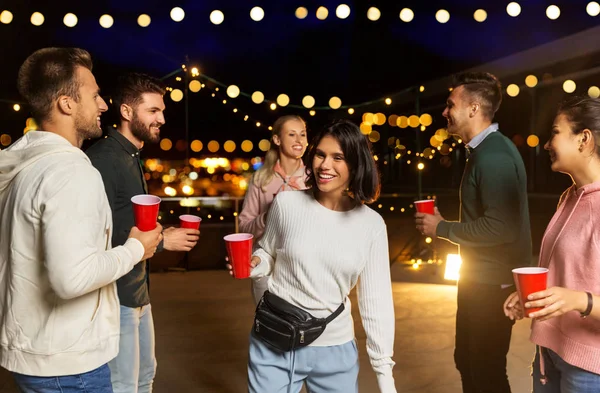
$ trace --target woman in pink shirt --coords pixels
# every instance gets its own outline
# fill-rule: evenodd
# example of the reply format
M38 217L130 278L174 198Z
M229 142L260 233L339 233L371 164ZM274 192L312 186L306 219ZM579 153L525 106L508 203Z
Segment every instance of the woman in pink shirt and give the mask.
M250 233L254 235L255 244L263 234L269 208L276 194L281 191L298 190L306 189L305 182L306 175L302 157L308 145L307 141L306 124L300 116L294 115L288 115L277 118L273 126L271 148L267 153L263 165L253 176L246 194L242 211L239 217L240 232ZM260 279L252 280L252 290L256 305L267 288L269 276Z
M548 289L530 295L523 307L544 307L542 310L532 313L532 331L530 339L537 347L533 370L533 393L585 393L600 392L600 307L594 307L594 303L599 304L600 282L600 99L577 97L566 102L561 106L555 119L550 139L544 147L550 154L552 170L570 175L574 183L561 196L557 210L544 233L539 258L539 266L548 268ZM505 314L512 319L522 319L523 308L514 292L505 302Z

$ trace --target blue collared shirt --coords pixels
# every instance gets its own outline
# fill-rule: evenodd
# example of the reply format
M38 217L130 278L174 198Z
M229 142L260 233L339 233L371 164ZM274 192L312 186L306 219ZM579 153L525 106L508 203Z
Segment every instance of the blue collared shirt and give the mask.
M485 138L492 133L498 131L499 126L498 123L492 123L492 124L476 136L466 145L469 149L473 149L477 148L478 145L482 143Z
M469 151L476 148L480 144L484 141L487 136L494 132L498 131L499 127L498 123L492 123L492 124L472 139L466 146ZM501 285L502 289L512 286L512 284L505 284Z

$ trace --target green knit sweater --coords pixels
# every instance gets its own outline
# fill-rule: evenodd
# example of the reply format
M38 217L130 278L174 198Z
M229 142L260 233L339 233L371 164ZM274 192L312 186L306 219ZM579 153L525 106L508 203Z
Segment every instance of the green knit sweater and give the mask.
M463 263L460 274L462 280L488 284L513 284L512 269L516 267L530 266L532 256L526 173L521 156L511 141L499 132L493 132L484 139L471 153L467 161L460 189L460 222L441 221L437 228L437 236L459 245L460 252Z

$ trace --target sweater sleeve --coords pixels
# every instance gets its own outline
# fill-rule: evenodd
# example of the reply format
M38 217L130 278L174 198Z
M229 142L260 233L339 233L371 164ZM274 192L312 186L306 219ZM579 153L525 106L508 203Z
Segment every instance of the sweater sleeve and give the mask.
M112 283L130 271L143 256L144 248L137 239L128 239L124 245L111 249L108 238L103 247L97 246L103 242L97 236L106 236L109 229L106 225L106 216L101 207L107 202L101 179L97 172L88 162L64 166L63 170L55 172L53 176L47 180L49 191L42 191L39 202L42 219L42 232L44 259L51 286L57 295L65 300L78 297Z
M372 367L376 374L380 393L396 393L392 369L395 363L392 359L394 346L395 324L394 308L391 281L387 231L383 223L384 228L376 233L370 245L369 258L360 276L357 288L358 302L362 323L366 333L367 343L367 351Z
M266 227L264 234L258 243L258 247L252 255L257 256L261 259L261 263L252 270L251 275L252 278L260 278L271 274L275 263L280 232L281 209L277 197L276 197L270 207L270 213L267 218Z
M515 165L509 157L492 156L481 160L474 169L475 180L482 206L482 215L474 221L462 223L461 222L441 221L438 225L436 232L437 236L459 245L471 247L489 247L514 242L518 233L514 229L514 223L520 222L520 212L519 199L525 197L521 193L518 174Z
M249 183L248 189L246 193L242 210L239 217L239 227L242 232L254 234L255 238L260 238L263 234L265 227L265 223L267 214L267 210L261 212L260 195L262 191L259 187L254 184L254 179L252 178Z

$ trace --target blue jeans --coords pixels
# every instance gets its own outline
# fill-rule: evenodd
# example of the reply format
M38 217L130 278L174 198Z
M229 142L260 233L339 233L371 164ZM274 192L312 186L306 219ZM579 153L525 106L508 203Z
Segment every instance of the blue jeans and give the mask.
M155 337L153 321L150 304L142 307L133 308L120 306L120 337L119 352L116 358L109 362L114 393L151 393L157 365L155 354Z
M533 381L533 393L595 393L600 392L600 375L585 370L567 363L556 353L546 348L541 347L541 351L544 358L545 373L547 378L547 382L544 386L540 380L541 376L540 365L540 354L538 345L536 352L532 373Z
M113 393L111 382L111 376L109 368L106 364L96 369L82 374L54 377L39 377L13 373L15 381L21 393L79 393L83 392L90 393Z
M290 352L282 352L272 348L251 333L248 368L248 383L249 393L299 393L305 381L309 393L358 393L358 375L359 369L357 345L355 340L339 345L324 347L307 346Z

